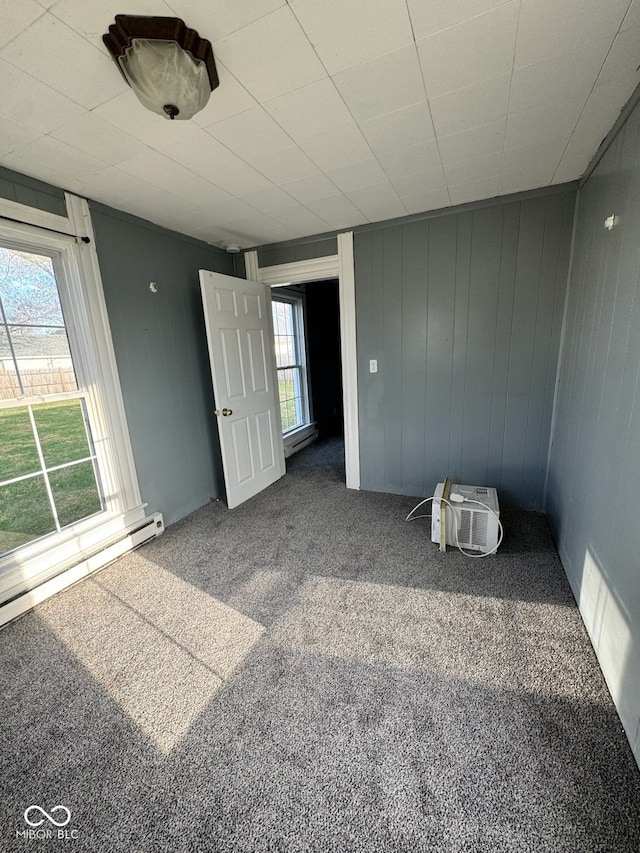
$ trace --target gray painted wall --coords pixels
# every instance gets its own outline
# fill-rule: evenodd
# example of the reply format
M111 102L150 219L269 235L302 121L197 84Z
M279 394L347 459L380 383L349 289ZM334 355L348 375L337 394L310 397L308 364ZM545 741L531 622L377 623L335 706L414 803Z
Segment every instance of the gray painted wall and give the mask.
M640 212L640 110L637 106L580 192L576 236L557 398L557 410L550 457L547 509L564 566L637 759L640 764L640 526L636 496L640 493ZM604 229L604 219L614 212L619 219L611 231Z
M211 499L225 495L222 472L198 274L200 267L233 275L231 256L216 248L91 202L91 210L106 301L132 445L143 500L148 502L151 510L163 511L166 524L177 520ZM158 283L158 292L154 295L148 287L151 281Z
M456 482L497 486L502 503L542 510L549 435L567 272L575 193L571 191L490 205L354 234L361 464L361 485L366 489L419 496L430 495L447 473ZM369 374L369 359L378 359L378 374Z
M0 166L0 197L26 205L37 209L63 216L67 215L63 190L27 176L12 171Z

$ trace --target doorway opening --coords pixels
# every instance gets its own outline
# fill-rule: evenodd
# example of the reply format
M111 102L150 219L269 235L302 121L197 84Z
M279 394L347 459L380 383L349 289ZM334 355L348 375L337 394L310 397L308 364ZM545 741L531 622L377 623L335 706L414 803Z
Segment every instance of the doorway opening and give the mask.
M285 457L290 456L316 440L337 439L344 441L344 416L341 347L339 291L339 279L324 279L272 288L275 346Z

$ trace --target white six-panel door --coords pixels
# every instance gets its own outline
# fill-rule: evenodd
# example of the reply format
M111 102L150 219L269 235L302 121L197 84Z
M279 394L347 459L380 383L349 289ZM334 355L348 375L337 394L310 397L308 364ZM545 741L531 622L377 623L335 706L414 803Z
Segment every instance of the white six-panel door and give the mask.
M273 338L270 292L265 285L204 270L199 271L214 391L228 506L233 509L284 475L285 468L275 364L271 343Z

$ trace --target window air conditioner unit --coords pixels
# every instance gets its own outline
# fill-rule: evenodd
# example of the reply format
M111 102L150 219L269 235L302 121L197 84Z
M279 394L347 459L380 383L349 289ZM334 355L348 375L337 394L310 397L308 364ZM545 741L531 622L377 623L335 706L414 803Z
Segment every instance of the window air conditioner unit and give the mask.
M449 484L447 504L441 501L446 483L438 483L434 493L432 515L432 542L441 544L441 550L445 550L441 542L441 511L445 516L445 541L447 545L456 546L481 553L495 552L498 544L499 528L499 506L496 488L455 484Z

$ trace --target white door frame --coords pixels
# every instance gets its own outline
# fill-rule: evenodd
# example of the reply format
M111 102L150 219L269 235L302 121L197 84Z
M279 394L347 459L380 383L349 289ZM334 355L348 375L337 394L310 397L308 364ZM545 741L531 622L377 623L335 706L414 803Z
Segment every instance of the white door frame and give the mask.
M338 254L265 267L259 267L257 251L248 251L244 253L246 278L274 287L289 284L335 278L339 280L339 295L345 448L346 483L348 488L360 489L360 479L358 400L356 332L355 287L353 244L353 231L337 234Z

